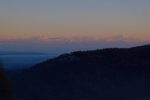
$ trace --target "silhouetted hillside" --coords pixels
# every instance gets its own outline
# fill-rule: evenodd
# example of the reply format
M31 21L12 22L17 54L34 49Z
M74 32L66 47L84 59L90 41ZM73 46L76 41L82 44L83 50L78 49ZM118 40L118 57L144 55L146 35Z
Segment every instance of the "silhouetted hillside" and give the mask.
M145 46L130 48L115 48L98 50L88 51L80 51L62 55L56 58L48 60L42 63L35 66L19 75L15 82L16 88L16 96L21 100L25 99L35 100L146 100L150 99L150 46Z
M6 73L5 73L3 68L1 67L3 67L0 63L0 100L11 100L11 85L10 81L9 81L7 76Z

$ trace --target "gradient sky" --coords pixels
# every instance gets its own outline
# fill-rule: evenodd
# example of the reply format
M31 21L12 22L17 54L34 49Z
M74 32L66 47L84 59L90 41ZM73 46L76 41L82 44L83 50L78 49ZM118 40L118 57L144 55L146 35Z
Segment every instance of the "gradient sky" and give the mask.
M100 41L104 39L108 40L115 39L123 39L131 41L148 41L150 38L150 0L1 0L0 3L0 40L6 41L7 40L12 40L17 39L17 41L21 39L22 41L30 39L37 39L48 41L46 40L57 38L64 40L67 38L69 40L77 38L86 39L93 38Z

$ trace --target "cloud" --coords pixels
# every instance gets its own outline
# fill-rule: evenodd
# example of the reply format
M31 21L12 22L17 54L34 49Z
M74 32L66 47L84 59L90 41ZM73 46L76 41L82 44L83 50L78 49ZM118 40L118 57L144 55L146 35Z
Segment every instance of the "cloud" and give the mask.
M100 49L103 48L120 47L128 47L145 44L149 42L132 42L126 41L126 37L122 36L116 36L112 38L108 38L102 39L86 37L74 37L70 38L62 37L49 37L42 36L38 37L34 37L23 39L4 40L2 41L1 39L0 44L0 51L24 51L41 52L47 52L52 53L59 54L67 52L82 50Z

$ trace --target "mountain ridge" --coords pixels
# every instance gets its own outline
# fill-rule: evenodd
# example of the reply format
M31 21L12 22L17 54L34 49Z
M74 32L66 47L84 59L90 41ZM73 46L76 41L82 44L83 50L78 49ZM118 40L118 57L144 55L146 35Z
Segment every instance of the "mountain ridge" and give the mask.
M47 53L35 52L25 52L11 51L0 51L0 55L45 55Z
M111 56L116 56L120 55L118 56L122 55L122 56L127 54L129 56L142 57L143 54L140 53L149 54L150 54L149 49L150 51L150 44L148 45L139 46L128 48L111 48L99 49L95 50L81 51L77 51L69 53L66 53L54 58L48 60L42 63L44 63L50 61L56 61L54 60L58 61L63 62L63 59L67 61L79 61L80 58L78 57L97 57L99 59L105 56L109 58ZM144 52L142 51L143 49L144 51Z
M61 55L53 59L48 60L42 63L36 65L20 74L16 82L16 94L20 95L20 99L25 98L27 99L31 97L27 96L30 94L33 99L40 100L54 100L111 100L130 100L137 99L141 100L146 98L149 99L150 97L149 91L150 89L150 50L149 46L145 48L140 48L113 48L97 50L87 51L79 51ZM19 91L24 90L23 93Z

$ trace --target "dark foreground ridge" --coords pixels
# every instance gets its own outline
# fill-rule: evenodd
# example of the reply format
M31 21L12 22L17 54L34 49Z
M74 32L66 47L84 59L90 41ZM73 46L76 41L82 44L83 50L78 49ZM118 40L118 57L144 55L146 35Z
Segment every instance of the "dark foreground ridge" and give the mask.
M12 92L11 89L11 83L8 78L3 68L2 67L1 63L0 66L0 100L11 100L11 95L12 97L11 92Z
M150 98L150 45L146 45L138 47L130 48L115 48L98 50L88 51L80 51L62 55L56 58L48 60L42 63L32 67L31 69L25 71L13 79L16 79L14 83L16 87L14 96L19 99L16 100L149 100Z

